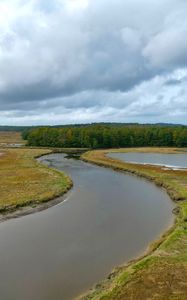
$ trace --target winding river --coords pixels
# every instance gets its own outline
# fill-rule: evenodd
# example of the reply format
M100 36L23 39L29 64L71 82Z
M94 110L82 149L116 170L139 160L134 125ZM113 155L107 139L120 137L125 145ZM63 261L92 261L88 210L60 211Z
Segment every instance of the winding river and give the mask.
M51 154L39 160L51 167L64 171L72 177L75 186L66 196L65 201L44 211L4 222L0 224L0 300L70 300L87 290L96 283L104 279L114 267L123 263L143 253L150 242L158 238L172 223L174 218L172 212L174 205L164 190L145 180L131 175L116 172L112 170L96 166L77 160L65 158L65 154Z

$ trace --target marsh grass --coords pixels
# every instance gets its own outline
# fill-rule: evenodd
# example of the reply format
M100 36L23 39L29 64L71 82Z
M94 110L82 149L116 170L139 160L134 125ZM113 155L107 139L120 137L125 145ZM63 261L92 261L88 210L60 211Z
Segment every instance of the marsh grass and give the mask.
M150 299L161 300L187 300L187 171L182 171L164 170L158 166L132 164L106 157L107 152L145 152L168 153L184 152L187 149L167 148L132 148L128 149L121 149L105 150L89 151L82 155L83 160L102 166L112 168L115 170L129 172L146 178L165 188L172 199L177 202L177 206L179 207L174 226L157 241L152 244L147 254L143 257L133 261L127 265L116 268L105 281L97 285L95 289L86 295L81 297L81 299L108 300L117 300L121 299L130 300L146 300Z
M50 169L38 162L35 158L41 155L50 153L50 150L36 149L0 149L1 156L0 157L0 212L3 213L13 211L20 207L46 202L65 193L72 185L71 179L63 173L56 170Z
M0 145L2 146L6 146L8 144L23 144L24 146L25 142L24 140L23 140L20 132L12 132L4 131L0 131Z

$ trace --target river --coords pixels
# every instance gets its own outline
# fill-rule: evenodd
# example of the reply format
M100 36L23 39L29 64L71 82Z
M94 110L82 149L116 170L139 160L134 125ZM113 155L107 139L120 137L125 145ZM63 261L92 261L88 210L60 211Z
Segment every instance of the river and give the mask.
M39 159L41 161L51 167L64 171L72 177L75 187L65 196L65 201L44 211L14 219L9 220L0 224L0 300L70 300L87 290L96 283L104 279L114 267L142 254L150 243L159 237L173 222L174 218L172 211L174 204L164 190L145 180L131 175L118 172L89 164L79 160L65 158L65 154L50 154Z

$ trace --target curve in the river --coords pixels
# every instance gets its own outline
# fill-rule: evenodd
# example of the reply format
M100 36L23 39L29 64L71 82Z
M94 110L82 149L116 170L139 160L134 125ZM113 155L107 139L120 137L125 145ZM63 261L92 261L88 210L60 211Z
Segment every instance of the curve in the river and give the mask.
M17 219L10 220L0 224L0 299L7 300L11 299L18 300L69 300L90 288L97 282L101 281L115 267L141 254L145 250L149 243L158 238L162 232L172 224L173 220L172 210L174 206L165 191L146 181L130 175L119 173L112 170L94 166L78 160L66 159L63 154L52 154L39 159L44 163L50 166L66 172L72 177L74 184L72 191L67 196L67 201L44 211Z

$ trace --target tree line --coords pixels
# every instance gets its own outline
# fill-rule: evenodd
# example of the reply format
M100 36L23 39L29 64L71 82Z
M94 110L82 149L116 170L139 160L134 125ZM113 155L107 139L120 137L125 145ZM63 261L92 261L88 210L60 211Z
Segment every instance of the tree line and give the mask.
M166 127L150 125L147 126L143 125L120 126L108 125L90 125L88 126L83 126L77 127L75 126L59 128L43 127L25 130L22 134L23 138L27 140L27 144L30 146L55 147L70 148L74 147L77 148L92 148L96 149L101 148L128 147L157 146L166 146L170 147L174 146L179 147L187 147L187 126L178 126Z

